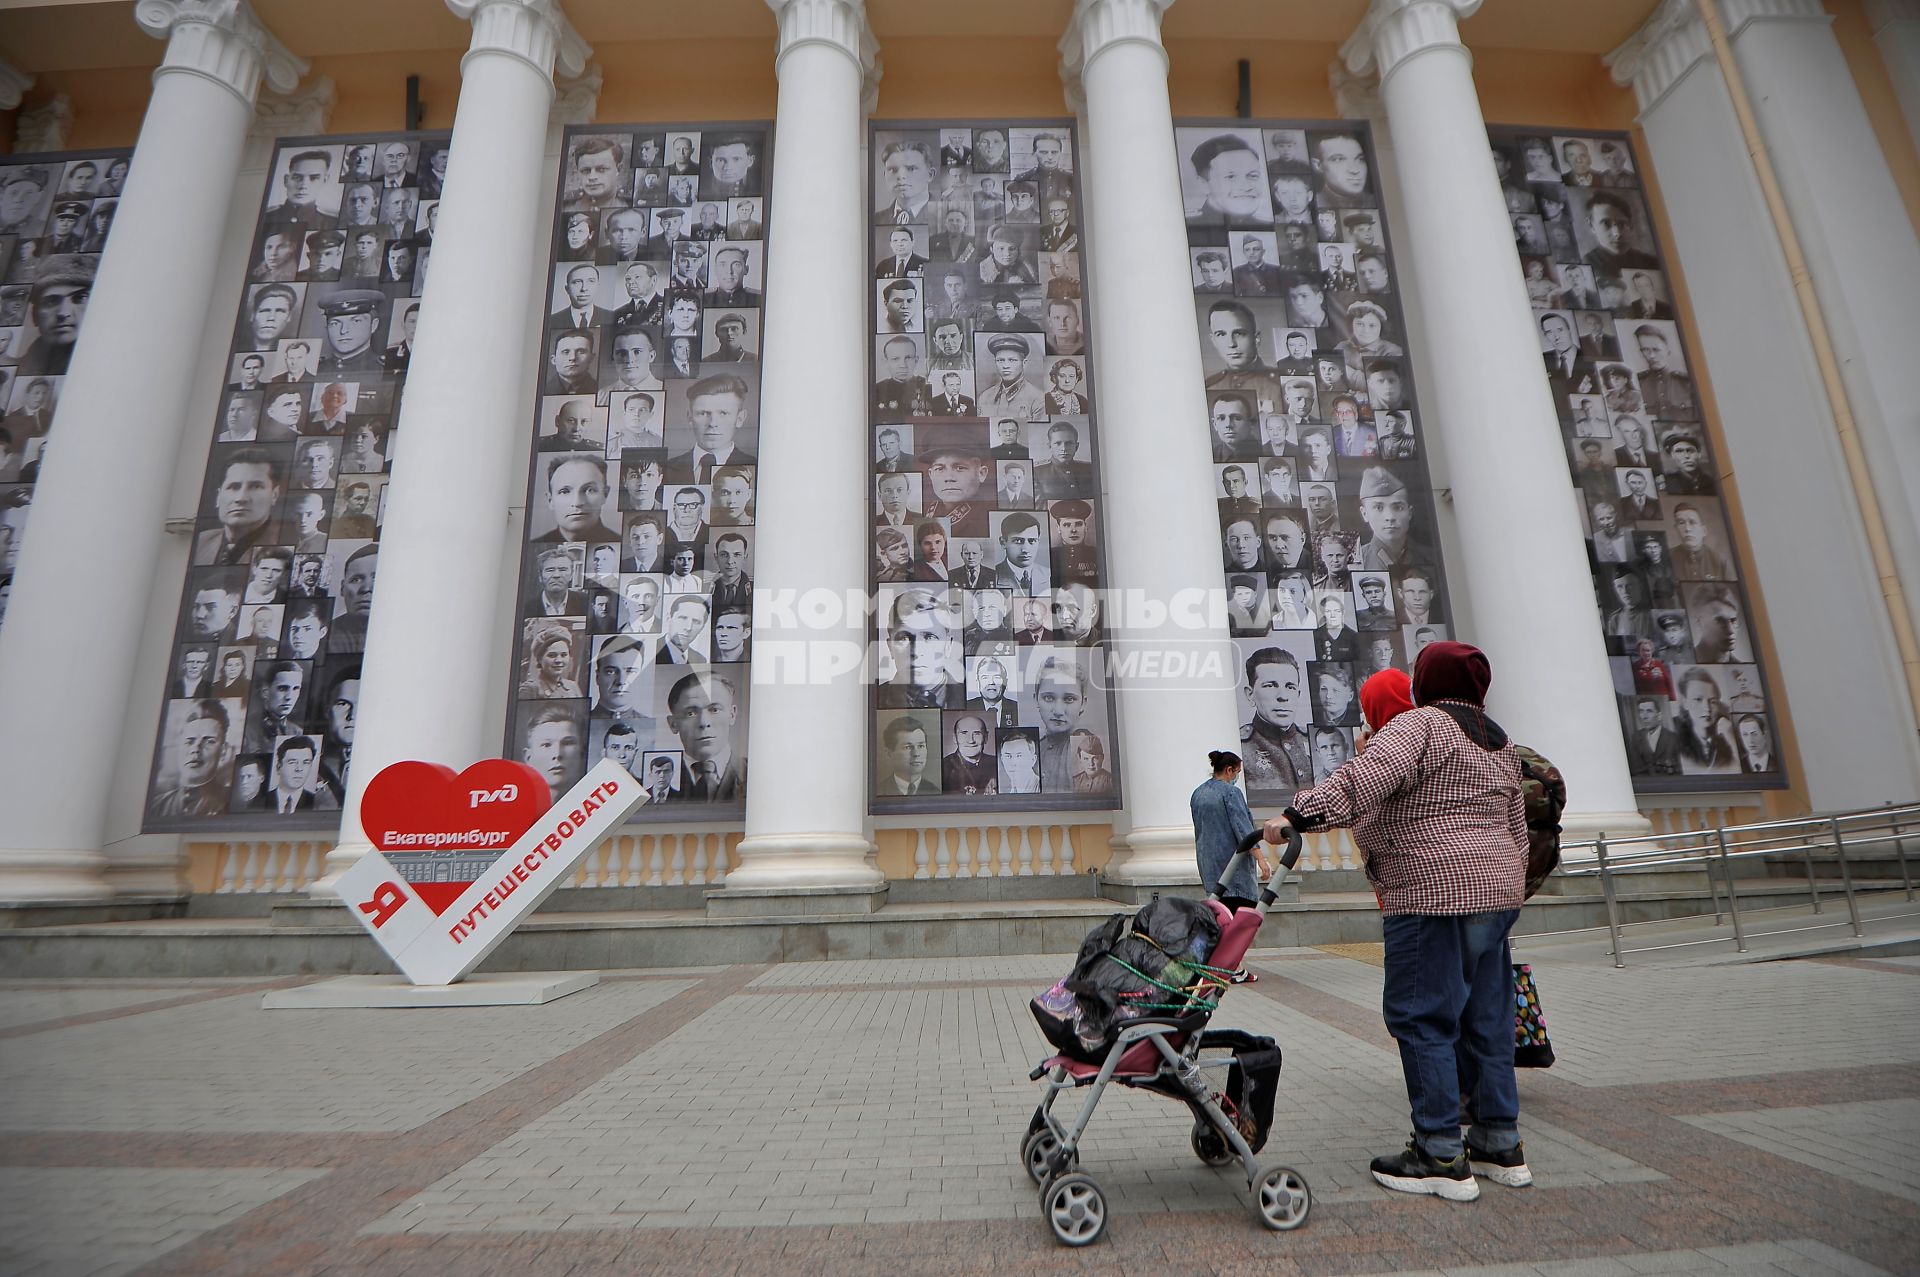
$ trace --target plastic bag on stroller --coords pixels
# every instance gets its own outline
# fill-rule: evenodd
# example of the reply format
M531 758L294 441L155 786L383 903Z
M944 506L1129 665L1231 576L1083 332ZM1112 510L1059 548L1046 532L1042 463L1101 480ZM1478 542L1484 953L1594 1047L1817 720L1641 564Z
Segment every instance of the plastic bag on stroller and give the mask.
M1161 986L1170 983L1184 986L1193 976L1184 963L1204 961L1219 941L1219 923L1204 902L1157 896L1132 916L1114 915L1086 935L1071 973L1029 1005L1047 1041L1068 1057L1092 1063L1101 1061L1119 1023L1148 1011L1133 1008L1164 1002L1169 996Z

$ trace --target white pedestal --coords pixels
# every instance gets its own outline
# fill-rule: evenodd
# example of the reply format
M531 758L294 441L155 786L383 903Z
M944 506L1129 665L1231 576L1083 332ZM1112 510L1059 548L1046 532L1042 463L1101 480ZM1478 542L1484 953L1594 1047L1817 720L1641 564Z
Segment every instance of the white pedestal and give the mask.
M400 975L348 975L293 988L272 991L263 996L262 1007L267 1010L364 1009L396 1009L542 1005L599 983L600 973L590 972L504 972L476 974L450 986L413 985Z

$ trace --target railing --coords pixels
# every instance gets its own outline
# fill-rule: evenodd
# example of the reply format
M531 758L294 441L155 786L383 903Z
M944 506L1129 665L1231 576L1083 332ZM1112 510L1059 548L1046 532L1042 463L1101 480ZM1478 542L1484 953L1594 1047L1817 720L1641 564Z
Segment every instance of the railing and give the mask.
M1758 794L1738 793L1719 796L1717 800L1701 795L1640 795L1638 808L1656 834L1675 835L1706 831L1725 826L1755 823L1766 819L1763 801Z
M734 849L740 838L739 831L725 828L683 829L623 832L613 835L583 859L573 875L561 884L562 888L666 886L718 884L739 861Z
M938 879L999 878L1073 875L1086 867L1077 863L1069 824L1043 819L1034 823L1009 820L944 821L936 825L913 825L912 879Z
M1796 819L1654 834L1611 841L1602 834L1590 842L1566 844L1562 850L1565 876L1598 876L1605 903L1614 965L1625 967L1625 954L1732 941L1738 952L1747 952L1749 934L1743 916L1733 863L1742 859L1800 857L1804 864L1814 914L1825 912L1814 857L1832 854L1837 864L1848 920L1779 928L1753 935L1772 935L1850 925L1856 936L1864 936L1849 858L1872 849L1893 849L1907 900L1915 899L1913 876L1907 859L1906 840L1920 833L1920 803ZM1622 922L1618 897L1619 879L1658 873L1704 871L1714 907L1714 926L1721 926L1723 890L1731 934L1629 948L1622 943L1622 929L1670 918Z
M717 884L739 861L733 850L739 831L725 828L678 829L657 832L637 830L614 835L583 860L561 888ZM211 881L214 894L278 894L304 891L321 876L325 856L335 843L330 840L242 840L189 846L189 861L200 861L203 868L194 877L202 883ZM201 857L211 856L210 870Z
M323 859L334 843L330 839L293 841L249 840L214 844L213 891L217 894L265 894L303 891L321 876ZM189 847L189 857L193 856L198 848Z

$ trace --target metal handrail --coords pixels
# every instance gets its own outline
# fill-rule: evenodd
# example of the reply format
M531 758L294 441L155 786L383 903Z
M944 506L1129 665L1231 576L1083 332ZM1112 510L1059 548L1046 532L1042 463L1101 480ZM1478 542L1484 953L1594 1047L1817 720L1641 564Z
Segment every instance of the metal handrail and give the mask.
M1616 969L1625 967L1624 954L1732 940L1738 952L1746 953L1748 937L1733 870L1734 860L1760 856L1803 856L1814 913L1824 912L1813 855L1831 853L1837 859L1850 925L1856 937L1864 935L1848 857L1870 848L1893 846L1907 900L1915 899L1914 881L1907 862L1906 831L1920 826L1920 802L1806 817L1614 839L1602 832L1590 841L1563 844L1561 873L1571 877L1599 876L1607 913L1612 955ZM1731 936L1627 948L1621 941L1622 927L1672 920L1667 918L1622 922L1615 878L1697 863L1706 875L1714 906L1714 926L1720 923L1720 887L1725 889ZM1592 864L1567 864L1567 852L1593 851Z

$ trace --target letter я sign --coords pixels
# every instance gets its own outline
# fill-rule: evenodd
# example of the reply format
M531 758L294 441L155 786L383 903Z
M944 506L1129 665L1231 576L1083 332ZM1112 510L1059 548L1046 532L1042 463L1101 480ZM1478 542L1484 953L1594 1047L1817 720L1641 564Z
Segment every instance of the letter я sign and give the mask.
M546 780L525 764L489 758L457 774L444 765L413 761L392 764L372 779L362 803L361 823L377 849L343 872L337 887L342 900L409 980L417 985L451 984L465 977L531 912L569 877L574 867L647 796L643 787L616 762L605 759L549 807ZM498 853L470 882L409 882L382 852L462 852L455 861L473 868L486 852Z

